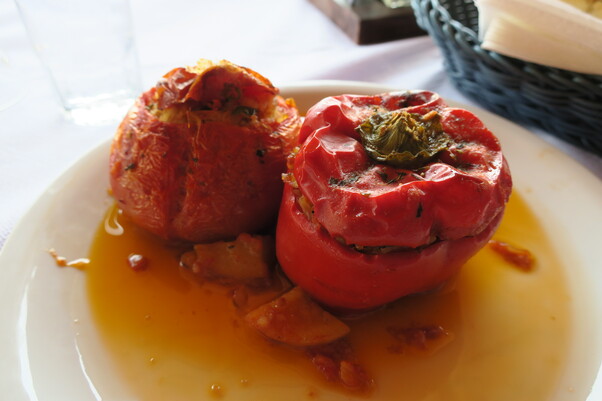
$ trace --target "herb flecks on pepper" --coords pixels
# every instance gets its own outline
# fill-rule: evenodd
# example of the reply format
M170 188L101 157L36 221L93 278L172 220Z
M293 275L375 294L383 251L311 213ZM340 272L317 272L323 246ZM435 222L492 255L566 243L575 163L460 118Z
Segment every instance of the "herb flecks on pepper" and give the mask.
M335 309L360 310L375 308L409 294L432 290L455 275L466 261L488 242L499 224L512 187L510 172L497 139L474 114L466 110L450 107L437 95L430 91L388 93L372 96L344 95L327 98L313 106L308 112L301 128L299 149L287 162L288 171L276 234L276 249L280 266L290 279L321 303Z
M435 157L440 151L445 149L449 146L450 140L443 130L440 115L435 111L431 112L424 116L414 113L410 113L404 110L393 110L395 111L376 112L360 124L356 129L369 156L377 162L384 163L400 168L413 169L423 166Z

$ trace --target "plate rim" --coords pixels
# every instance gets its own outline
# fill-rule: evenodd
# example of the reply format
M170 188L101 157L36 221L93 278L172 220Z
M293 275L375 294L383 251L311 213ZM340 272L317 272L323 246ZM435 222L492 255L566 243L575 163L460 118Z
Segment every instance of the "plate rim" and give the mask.
M54 197L79 168L95 158L108 158L108 149L112 138L108 138L86 152L57 177L39 196L19 219L0 250L0 287L0 294L17 294L17 299L20 292L26 290L35 272L6 267L7 260L23 246L22 241L27 238L32 229L28 226L29 222L49 211L48 199ZM602 195L602 182L590 171L566 154L555 148L533 133L512 122L476 106L466 105L449 100L451 106L464 107L472 111L484 120L500 121L518 131L527 133L526 140L542 149L548 158L559 159L562 164L568 164L571 170L576 170L580 177L579 181L585 181ZM347 93L367 91L371 93L398 90L403 90L392 86L359 81L327 80L314 80L310 81L299 81L281 85L280 90L283 95L292 92L315 93L316 91L333 94L340 91ZM5 364L0 362L1 371L4 375L0 380L0 393L8 395L10 399L38 399L34 390L27 387L35 385L27 381L22 371L16 369L7 375ZM0 302L0 316L3 323L8 316L11 322L15 321L19 324L25 324L23 316L15 316L16 313L28 307L22 303L27 301L25 294L15 308L15 304L9 311L8 306ZM1 360L5 360L7 344L11 344L18 348L19 344L9 338L9 330L0 329L0 350ZM598 364L598 372L590 394L586 399L592 401L602 395L602 374L599 370L602 359ZM29 358L23 349L18 349L20 358ZM22 370L27 367L20 366ZM15 332L20 333L19 328Z

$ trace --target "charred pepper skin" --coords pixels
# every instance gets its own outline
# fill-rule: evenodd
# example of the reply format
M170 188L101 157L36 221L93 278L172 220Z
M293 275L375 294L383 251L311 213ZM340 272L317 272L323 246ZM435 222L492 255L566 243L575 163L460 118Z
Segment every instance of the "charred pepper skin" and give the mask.
M457 273L465 262L487 243L499 224L512 188L510 172L498 140L475 115L468 111L449 107L439 96L430 91L392 93L370 96L343 95L324 99L309 110L300 133L301 146L289 164L289 178L286 183L277 226L277 255L284 272L296 283L322 303L335 308L353 310L372 309L409 294L433 289ZM366 140L358 127L377 113L385 116L395 112L420 125L435 117L444 144L417 166L393 165L376 160L367 151Z

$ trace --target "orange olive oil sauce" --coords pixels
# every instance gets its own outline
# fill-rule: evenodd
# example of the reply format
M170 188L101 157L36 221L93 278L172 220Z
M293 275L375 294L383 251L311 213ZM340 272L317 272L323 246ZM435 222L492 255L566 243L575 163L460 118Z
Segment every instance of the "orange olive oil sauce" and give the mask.
M133 226L112 207L94 238L86 270L87 290L96 326L117 373L138 400L263 400L422 400L469 401L546 400L554 390L567 356L569 333L569 297L564 278L565 273L537 220L521 197L515 193L509 202L505 216L494 238L528 249L537 260L533 271L525 272L509 264L487 246L467 263L455 279L437 291L407 297L373 314L346 321L352 329L349 339L363 367L374 379L373 389L367 394L357 394L326 381L303 352L270 342L248 328L232 302L231 289L205 282L201 285L182 275L178 266L180 251ZM448 334L444 343L424 349L409 348L392 335L390 328L418 327L440 325ZM136 271L128 266L127 259L131 253L143 255L150 261L146 270Z

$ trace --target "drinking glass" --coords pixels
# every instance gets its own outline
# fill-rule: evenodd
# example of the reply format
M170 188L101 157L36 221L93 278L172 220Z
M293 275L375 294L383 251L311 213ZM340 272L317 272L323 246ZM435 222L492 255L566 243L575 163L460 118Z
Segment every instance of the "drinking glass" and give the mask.
M68 117L77 124L95 125L117 121L122 118L140 91L140 81L137 55L133 32L129 0L15 0L35 51L48 72L55 88L62 107Z

